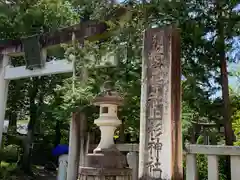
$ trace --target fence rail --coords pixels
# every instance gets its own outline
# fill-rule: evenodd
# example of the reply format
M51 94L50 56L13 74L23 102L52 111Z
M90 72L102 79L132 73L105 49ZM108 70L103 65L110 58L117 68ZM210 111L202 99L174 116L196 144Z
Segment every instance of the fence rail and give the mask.
M207 156L208 162L208 180L219 180L219 163L218 161L220 156L224 155L225 156L229 155L231 159L231 179L234 180L239 180L240 178L240 169L239 171L240 163L240 147L236 146L229 146L209 145L187 145L186 148L186 180L198 180L198 175L197 164L196 155L198 154L202 154Z

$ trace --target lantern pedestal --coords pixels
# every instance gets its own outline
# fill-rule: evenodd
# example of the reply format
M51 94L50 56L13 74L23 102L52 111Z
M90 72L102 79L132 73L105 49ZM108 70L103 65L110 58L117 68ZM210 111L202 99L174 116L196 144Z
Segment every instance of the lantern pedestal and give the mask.
M129 169L107 169L95 168L87 167L89 168L83 167L81 168L80 169L80 180L115 180L131 180L131 170Z
M87 166L91 167L100 168L123 168L127 167L126 157L117 149L114 147L107 149L103 149L100 151L95 151L94 153L90 154L87 155Z
M95 151L94 153L90 154L87 155L87 163L86 167L80 167L79 174L79 176L80 180L92 180L96 179L107 180L114 180L118 179L125 180L131 180L132 178L132 170L128 168L127 167L126 157L117 149L113 145L111 148L105 149L101 149L101 151Z

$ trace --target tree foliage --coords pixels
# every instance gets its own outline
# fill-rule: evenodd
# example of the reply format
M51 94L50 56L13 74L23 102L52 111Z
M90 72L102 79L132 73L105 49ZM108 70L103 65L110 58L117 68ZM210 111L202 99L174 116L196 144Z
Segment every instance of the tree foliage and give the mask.
M72 60L73 54L75 58L76 74L69 74L13 81L10 83L7 112L6 116L11 120L13 127L17 120L30 120L29 127L33 126L34 132L31 137L37 132L41 134L40 138L32 138L31 142L37 141L44 143L49 139L47 143L53 146L59 143L67 143L69 121L71 117L71 112L81 109L86 113L89 123L89 129L95 132L93 121L98 115L97 108L91 104L92 100L101 90L103 83L109 79L114 83L115 87L124 98L124 106L120 107L119 118L123 120L124 126L116 133L123 137L122 131L131 136L130 141L136 141L139 137L141 78L141 71L143 31L147 27L160 27L173 24L180 29L181 35L182 94L182 112L183 134L184 140L192 141L193 121L204 122L214 122L218 125L230 122L223 113L223 107L227 104L223 97L214 97L219 90L226 91L223 80L221 61L222 57L230 63L236 63L239 57L236 45L239 34L239 26L240 14L236 9L237 1L218 0L218 8L215 1L154 1L142 2L133 0L120 3L106 0L79 1L71 0L33 0L31 1L8 1L9 3L0 2L0 34L2 40L17 38L30 35L53 31L58 28L89 20L106 21L109 26L110 30L115 30L112 36L95 42L85 41L84 45L74 41L70 44L62 46L64 50L54 50L49 59L56 57ZM239 100L237 93L230 98L232 117L234 121L233 128L238 139ZM118 19L111 16L113 11L121 9L121 6L127 6L132 13L131 20L124 24ZM108 52L114 52L117 66L100 68L97 65ZM16 66L24 63L23 59L13 59L12 65ZM217 136L221 136L217 131L213 131ZM109 15L113 20L109 21ZM41 130L35 130L42 126Z

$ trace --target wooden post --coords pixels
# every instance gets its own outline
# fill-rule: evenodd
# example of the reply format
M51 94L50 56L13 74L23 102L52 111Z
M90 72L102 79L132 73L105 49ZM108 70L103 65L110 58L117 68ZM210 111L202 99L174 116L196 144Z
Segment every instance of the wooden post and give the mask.
M77 180L78 174L79 163L80 151L81 147L80 147L82 143L80 143L80 134L81 136L80 129L80 125L83 123L80 123L86 121L85 115L82 113L77 112L72 114L72 120L70 126L70 131L69 148L68 161L67 176L67 180Z
M8 92L8 88L9 80L5 80L4 78L5 74L5 67L8 65L10 57L9 56L4 54L5 55L0 55L2 56L0 60L0 146L1 148L2 141L3 127L4 125L5 113L7 101Z
M180 55L180 40L178 31L171 27L162 29L158 28L154 28L146 30L144 36L144 43L142 67L141 109L140 124L140 136L139 159L139 179L150 179L183 180L182 157L182 140L180 114L181 110L180 106L181 100L181 88Z

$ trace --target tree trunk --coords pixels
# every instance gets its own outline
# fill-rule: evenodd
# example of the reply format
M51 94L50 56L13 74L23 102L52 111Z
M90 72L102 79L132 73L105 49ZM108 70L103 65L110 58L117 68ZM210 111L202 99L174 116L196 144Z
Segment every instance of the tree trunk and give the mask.
M231 146L233 145L234 138L233 137L233 132L231 118L231 114L229 94L228 83L227 70L226 59L222 57L221 60L221 67L222 89L222 95L224 108L223 113L224 120L225 134L225 144Z
M230 103L229 92L228 73L227 68L226 53L225 40L224 25L224 21L222 15L222 10L223 12L221 5L219 1L216 1L217 19L217 31L218 39L217 43L218 43L216 48L217 50L220 61L221 79L222 92L223 106L223 114L225 130L225 139L226 145L233 145L234 138L233 137L233 133L231 119L231 114Z
M125 123L123 119L122 122L122 123L120 127L119 134L119 141L120 143L124 143L125 135L124 131L125 133Z
M14 134L17 133L17 112L13 111L14 112L10 112L9 117L9 122L8 133Z
M38 115L37 113L38 105L35 104L35 101L38 93L39 79L37 78L33 78L32 85L29 90L30 106L30 120L28 125L28 129L27 136L23 142L23 153L21 167L24 172L28 174L30 174L32 173L31 164L32 146L33 148L34 135L35 127ZM41 97L41 95L39 99L40 101L39 105L44 97Z
M19 109L18 105L19 103L19 94L21 93L21 89L19 85L20 84L15 81L11 81L9 86L10 88L11 95L10 99L12 99L7 103L12 103L8 106L11 107L6 113L9 120L9 124L8 131L9 133L13 134L17 132L17 121Z
M61 140L61 136L63 136L61 134L60 123L57 119L56 121L55 130L55 139L54 143L55 147L60 144Z
M29 129L27 135L27 136L23 141L23 152L21 164L21 168L26 174L30 174L32 173L31 164L31 160L30 156L31 158L32 147L32 143L31 143L32 141L33 131Z
M218 38L217 43L218 43L216 47L220 61L221 81L222 92L223 106L223 110L224 128L225 140L225 144L231 146L233 145L234 138L233 133L231 118L231 111L230 104L229 91L228 74L227 67L226 52L225 41L224 22L225 22L222 15L223 13L223 9L220 1L216 0L217 23L216 29ZM231 179L231 174L230 157L228 156L227 155L225 164L226 168L226 173L227 179Z

